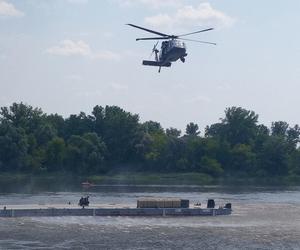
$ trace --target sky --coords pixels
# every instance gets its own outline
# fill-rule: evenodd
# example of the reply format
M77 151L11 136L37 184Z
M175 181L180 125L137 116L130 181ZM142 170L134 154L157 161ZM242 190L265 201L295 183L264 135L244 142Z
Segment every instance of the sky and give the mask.
M300 0L214 0L210 1L182 0L8 0L0 0L0 106L8 106L15 102L23 102L34 107L41 107L45 113L58 113L65 117L82 111L90 114L95 105L117 105L128 111L139 115L141 122L152 120L160 122L164 128L174 127L183 130L189 122L198 123L203 135L204 127L217 122L224 116L224 110L228 107L236 106L255 111L259 116L259 122L269 126L274 121L286 121L292 126L300 123L300 31ZM217 46L208 45L190 42L186 43L188 55L184 64L180 61L174 63L171 68L163 68L160 74L157 68L142 66L142 60L148 60L155 41L134 41L138 37L152 36L151 34L125 25L131 23L169 34L182 34L212 27L213 31L193 35L189 38L215 42Z

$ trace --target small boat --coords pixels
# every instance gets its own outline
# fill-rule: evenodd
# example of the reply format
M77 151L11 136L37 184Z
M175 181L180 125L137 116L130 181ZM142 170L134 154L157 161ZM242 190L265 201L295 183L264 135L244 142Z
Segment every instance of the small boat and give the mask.
M86 182L82 182L81 185L84 187L90 187L94 185L95 184L93 184L88 181L84 181Z

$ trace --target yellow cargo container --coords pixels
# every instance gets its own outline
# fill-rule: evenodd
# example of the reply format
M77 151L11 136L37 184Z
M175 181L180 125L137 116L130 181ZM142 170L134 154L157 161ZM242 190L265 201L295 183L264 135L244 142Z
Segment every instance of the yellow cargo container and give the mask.
M137 208L181 208L181 199L171 198L145 198L143 199L138 199L137 202Z

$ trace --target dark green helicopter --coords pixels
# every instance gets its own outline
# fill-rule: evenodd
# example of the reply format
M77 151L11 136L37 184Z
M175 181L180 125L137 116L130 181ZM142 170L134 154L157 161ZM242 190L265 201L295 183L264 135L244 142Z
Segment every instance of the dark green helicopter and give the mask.
M181 40L203 43L207 44L216 45L216 43L183 38L182 37L188 36L194 34L209 31L214 29L212 28L206 29L198 31L180 35L170 35L159 32L145 28L132 24L127 24L127 25L158 35L158 37L137 38L136 41L145 40L167 40L162 42L160 52L157 48L159 41L154 45L151 56L155 53L155 61L143 60L143 65L151 66L155 66L159 67L159 73L162 67L170 67L172 63L180 59L184 64L185 60L186 55L187 56L185 43Z

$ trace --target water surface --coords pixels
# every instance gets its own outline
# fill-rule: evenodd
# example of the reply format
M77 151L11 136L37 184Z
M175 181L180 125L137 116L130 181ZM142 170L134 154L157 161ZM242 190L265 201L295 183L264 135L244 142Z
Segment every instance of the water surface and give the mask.
M19 204L56 204L77 203L79 198L85 194L89 194L92 203L122 204L126 206L135 206L137 197L174 197L190 199L192 205L197 202L205 203L208 198L214 198L219 206L229 202L233 203L233 214L229 216L209 217L140 217L136 218L130 217L69 217L13 218L0 218L0 249L300 249L300 187L291 188L241 187L224 187L214 186L210 187L190 186L126 186L118 185L116 186L100 186L85 190L77 190L69 192L42 192L4 193L0 194L0 205Z

